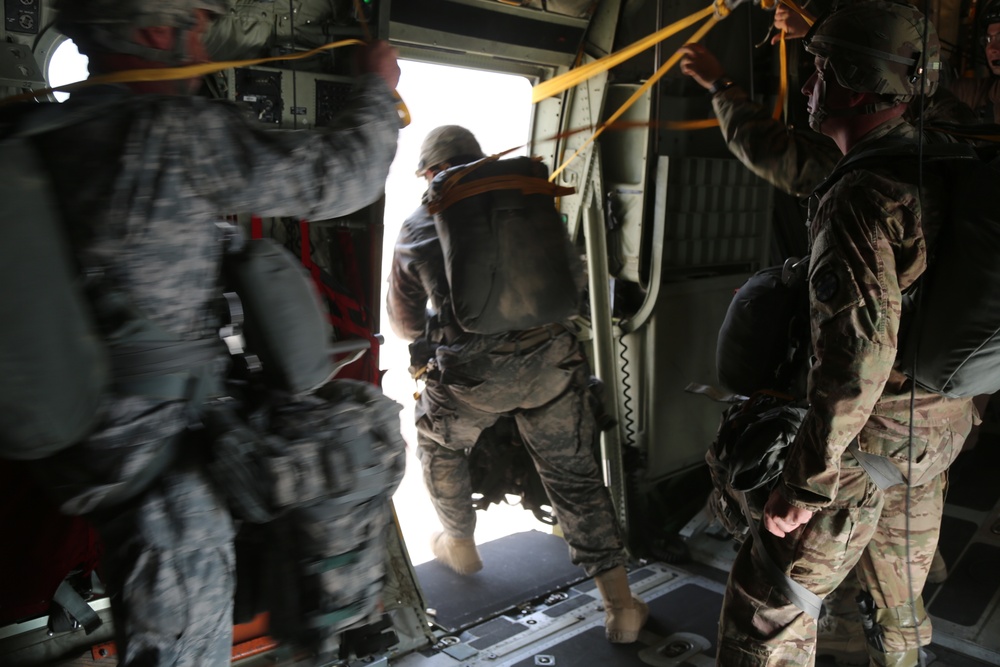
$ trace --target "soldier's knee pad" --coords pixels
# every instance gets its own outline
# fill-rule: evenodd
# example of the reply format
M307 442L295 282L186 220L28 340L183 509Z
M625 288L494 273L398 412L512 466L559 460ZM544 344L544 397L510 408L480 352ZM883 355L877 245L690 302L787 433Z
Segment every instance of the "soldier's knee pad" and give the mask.
M919 649L912 649L907 651L884 653L875 651L870 648L869 653L872 660L872 664L881 667L917 667L919 664Z
M866 591L857 596L870 655L878 661L881 656L890 656L898 653L902 656L912 651L916 657L919 646L929 642L931 635L931 625L920 597L916 598L913 603L891 608L879 608L875 606L871 597ZM885 658L888 662L877 662L891 666L908 664L904 662L895 662L891 659Z

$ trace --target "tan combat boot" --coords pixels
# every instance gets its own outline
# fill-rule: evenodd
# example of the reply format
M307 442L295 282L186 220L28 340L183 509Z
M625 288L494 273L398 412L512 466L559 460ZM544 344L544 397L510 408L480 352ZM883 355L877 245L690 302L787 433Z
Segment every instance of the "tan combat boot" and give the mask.
M862 666L869 664L869 655L867 649L867 643L860 619L848 618L844 616L829 613L825 613L818 621L817 642L817 656L825 656L833 658L837 667Z
M484 567L473 538L457 538L451 537L442 532L432 534L431 541L431 548L435 558L460 575L468 575L479 571Z
M597 575L594 580L604 602L606 637L611 643L630 643L635 642L641 629L648 618L648 606L631 593L625 568L620 565Z

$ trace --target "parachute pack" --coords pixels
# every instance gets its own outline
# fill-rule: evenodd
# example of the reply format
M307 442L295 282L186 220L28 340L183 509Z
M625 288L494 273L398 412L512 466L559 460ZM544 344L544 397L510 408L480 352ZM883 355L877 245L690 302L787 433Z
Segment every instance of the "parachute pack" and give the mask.
M0 322L0 377L5 378L0 389L0 456L21 460L43 458L81 440L96 424L99 400L110 380L110 363L83 296L47 174L27 136L14 135L0 141L4 157L4 178L0 180L0 218L3 222L5 251L0 266Z
M927 271L919 280L908 299L910 307L904 307L898 356L901 371L926 390L952 397L966 397L1000 391L1000 265L996 260L1000 251L1000 209L994 195L1000 187L1000 168L995 160L987 162L973 147L963 144L933 144L922 147L924 178L943 179L950 197L948 219L943 222L939 238L931 248ZM832 183L848 170L884 165L898 173L901 164L916 163L920 150L914 142L862 152L840 164L825 183Z
M486 158L467 165L454 167L437 175L429 188L428 210L433 214L445 261L446 274L457 324L465 331L484 334L526 330L568 319L579 312L581 289L579 264L553 198L569 194L575 190L549 184L547 168L539 161L524 157L501 160Z

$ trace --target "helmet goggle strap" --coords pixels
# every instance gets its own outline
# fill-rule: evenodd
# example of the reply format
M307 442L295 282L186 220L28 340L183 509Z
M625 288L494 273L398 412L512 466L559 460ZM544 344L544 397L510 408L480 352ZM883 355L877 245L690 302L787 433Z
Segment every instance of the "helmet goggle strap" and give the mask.
M828 56L816 56L816 74L819 84L816 88L817 101L814 107L815 111L810 114L810 127L816 131L820 131L821 124L828 118L840 118L861 115L869 115L879 111L897 106L900 102L879 101L837 109L830 109L827 103L827 86L829 81L833 80L840 86L848 90L852 90L839 79Z

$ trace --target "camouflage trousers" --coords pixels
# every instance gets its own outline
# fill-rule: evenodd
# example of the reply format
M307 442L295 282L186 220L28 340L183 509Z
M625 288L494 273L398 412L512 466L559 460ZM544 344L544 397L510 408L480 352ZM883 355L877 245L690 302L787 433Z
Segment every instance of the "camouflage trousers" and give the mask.
M565 331L541 345L525 351L497 351L495 345L482 348L456 346L439 350L438 358L442 373L441 381L428 381L416 408L418 448L425 483L445 532L454 537L472 538L476 524L467 454L482 433L504 415L512 416L541 479L570 550L571 560L593 575L626 562L611 500L606 488L593 449L596 428L587 393L588 366L575 337Z
M871 595L875 608L875 623L880 627L885 653L905 652L931 642L931 624L919 598L937 546L943 509L947 472L941 472L917 488L898 485L881 491L849 453L842 459L838 494L833 504L815 513L809 523L782 539L761 530L762 540L774 563L794 580L824 599L848 577L857 577L861 589ZM814 665L817 622L793 604L771 583L748 538L742 546L730 573L720 623L717 665L728 667ZM960 447L970 424L945 424L933 436L943 442L941 452ZM911 590L918 596L911 604ZM869 644L869 653L878 654Z
M231 660L235 566L233 524L224 499L220 497L201 466L191 461L175 464L154 485L119 511L101 512L91 517L106 546L103 565L111 598L120 666L191 667L228 664Z
M199 443L169 436L184 427L175 403L156 410L140 399L116 401L110 411L109 426L90 439L48 459L37 462L34 472L67 514L86 514L100 535L105 548L100 571L110 597L119 662L122 667L198 667L230 664L235 584L234 527L225 499L216 491L205 470ZM119 502L106 502L115 492L157 458L156 450L172 440L179 443L168 464L142 491Z

